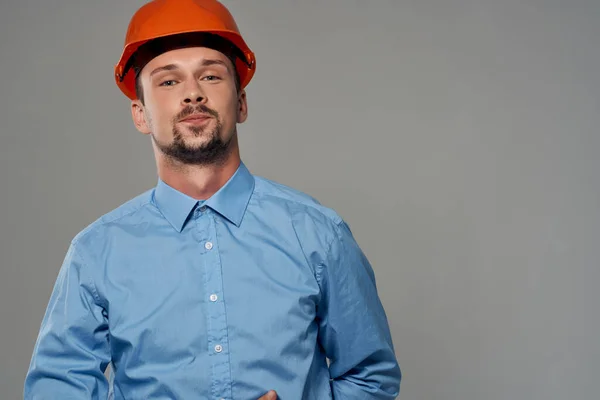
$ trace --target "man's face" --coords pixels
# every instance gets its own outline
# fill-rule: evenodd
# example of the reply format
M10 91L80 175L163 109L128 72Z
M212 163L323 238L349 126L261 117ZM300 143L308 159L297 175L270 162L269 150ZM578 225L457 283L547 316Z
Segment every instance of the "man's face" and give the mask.
M132 114L136 126L142 133L151 134L156 148L165 155L173 160L184 164L205 165L217 163L225 160L231 149L232 140L236 134L236 124L244 122L247 115L246 95L242 89L238 94L235 82L235 71L231 60L219 51L203 47L192 47L168 51L156 57L146 64L140 73L140 77L144 95L144 105L138 100L132 101Z

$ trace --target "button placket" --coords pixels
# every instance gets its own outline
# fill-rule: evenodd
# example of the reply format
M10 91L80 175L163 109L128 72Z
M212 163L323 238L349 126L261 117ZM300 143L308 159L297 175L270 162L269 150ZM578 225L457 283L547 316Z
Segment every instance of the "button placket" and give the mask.
M219 244L217 240L217 219L208 207L204 212L199 214L197 219L198 225L197 233L199 256L202 260L203 270L203 289L206 302L206 320L208 345L206 349L211 356L211 372L213 385L212 398L231 398L231 373L228 344L228 334L225 304L221 299L224 292L221 259L219 252Z

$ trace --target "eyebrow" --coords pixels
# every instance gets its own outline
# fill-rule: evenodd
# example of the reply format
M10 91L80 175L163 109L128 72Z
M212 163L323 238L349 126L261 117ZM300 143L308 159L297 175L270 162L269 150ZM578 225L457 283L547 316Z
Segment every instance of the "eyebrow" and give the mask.
M204 67L214 65L223 65L231 73L230 67L224 61L217 59L205 59L199 64ZM150 78L157 73L164 71L171 71L175 70L179 68L176 64L169 64L162 66L158 67L149 74Z
M219 65L219 64L225 66L229 71L229 66L224 61L217 59L204 59L201 64L202 66Z
M149 76L151 77L157 73L164 71L169 71L174 70L178 68L177 65L173 64L169 64L167 65L161 66L155 69L151 72Z

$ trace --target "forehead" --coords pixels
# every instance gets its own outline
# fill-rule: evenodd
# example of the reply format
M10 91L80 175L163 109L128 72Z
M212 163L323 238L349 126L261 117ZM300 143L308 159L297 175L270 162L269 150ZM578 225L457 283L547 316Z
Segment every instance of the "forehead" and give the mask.
M157 56L148 62L144 67L141 72L142 75L150 73L153 69L169 64L174 64L183 69L198 67L205 60L219 60L224 62L230 71L233 65L230 59L224 54L219 51L206 47L186 47L167 51Z

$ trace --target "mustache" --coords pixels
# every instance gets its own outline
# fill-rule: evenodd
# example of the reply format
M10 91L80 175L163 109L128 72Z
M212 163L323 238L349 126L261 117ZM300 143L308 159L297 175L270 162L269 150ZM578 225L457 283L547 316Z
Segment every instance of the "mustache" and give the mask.
M174 121L178 121L191 115L199 113L206 114L210 115L214 117L218 120L219 115L217 111L211 109L202 104L195 107L188 106L181 111L175 116Z

